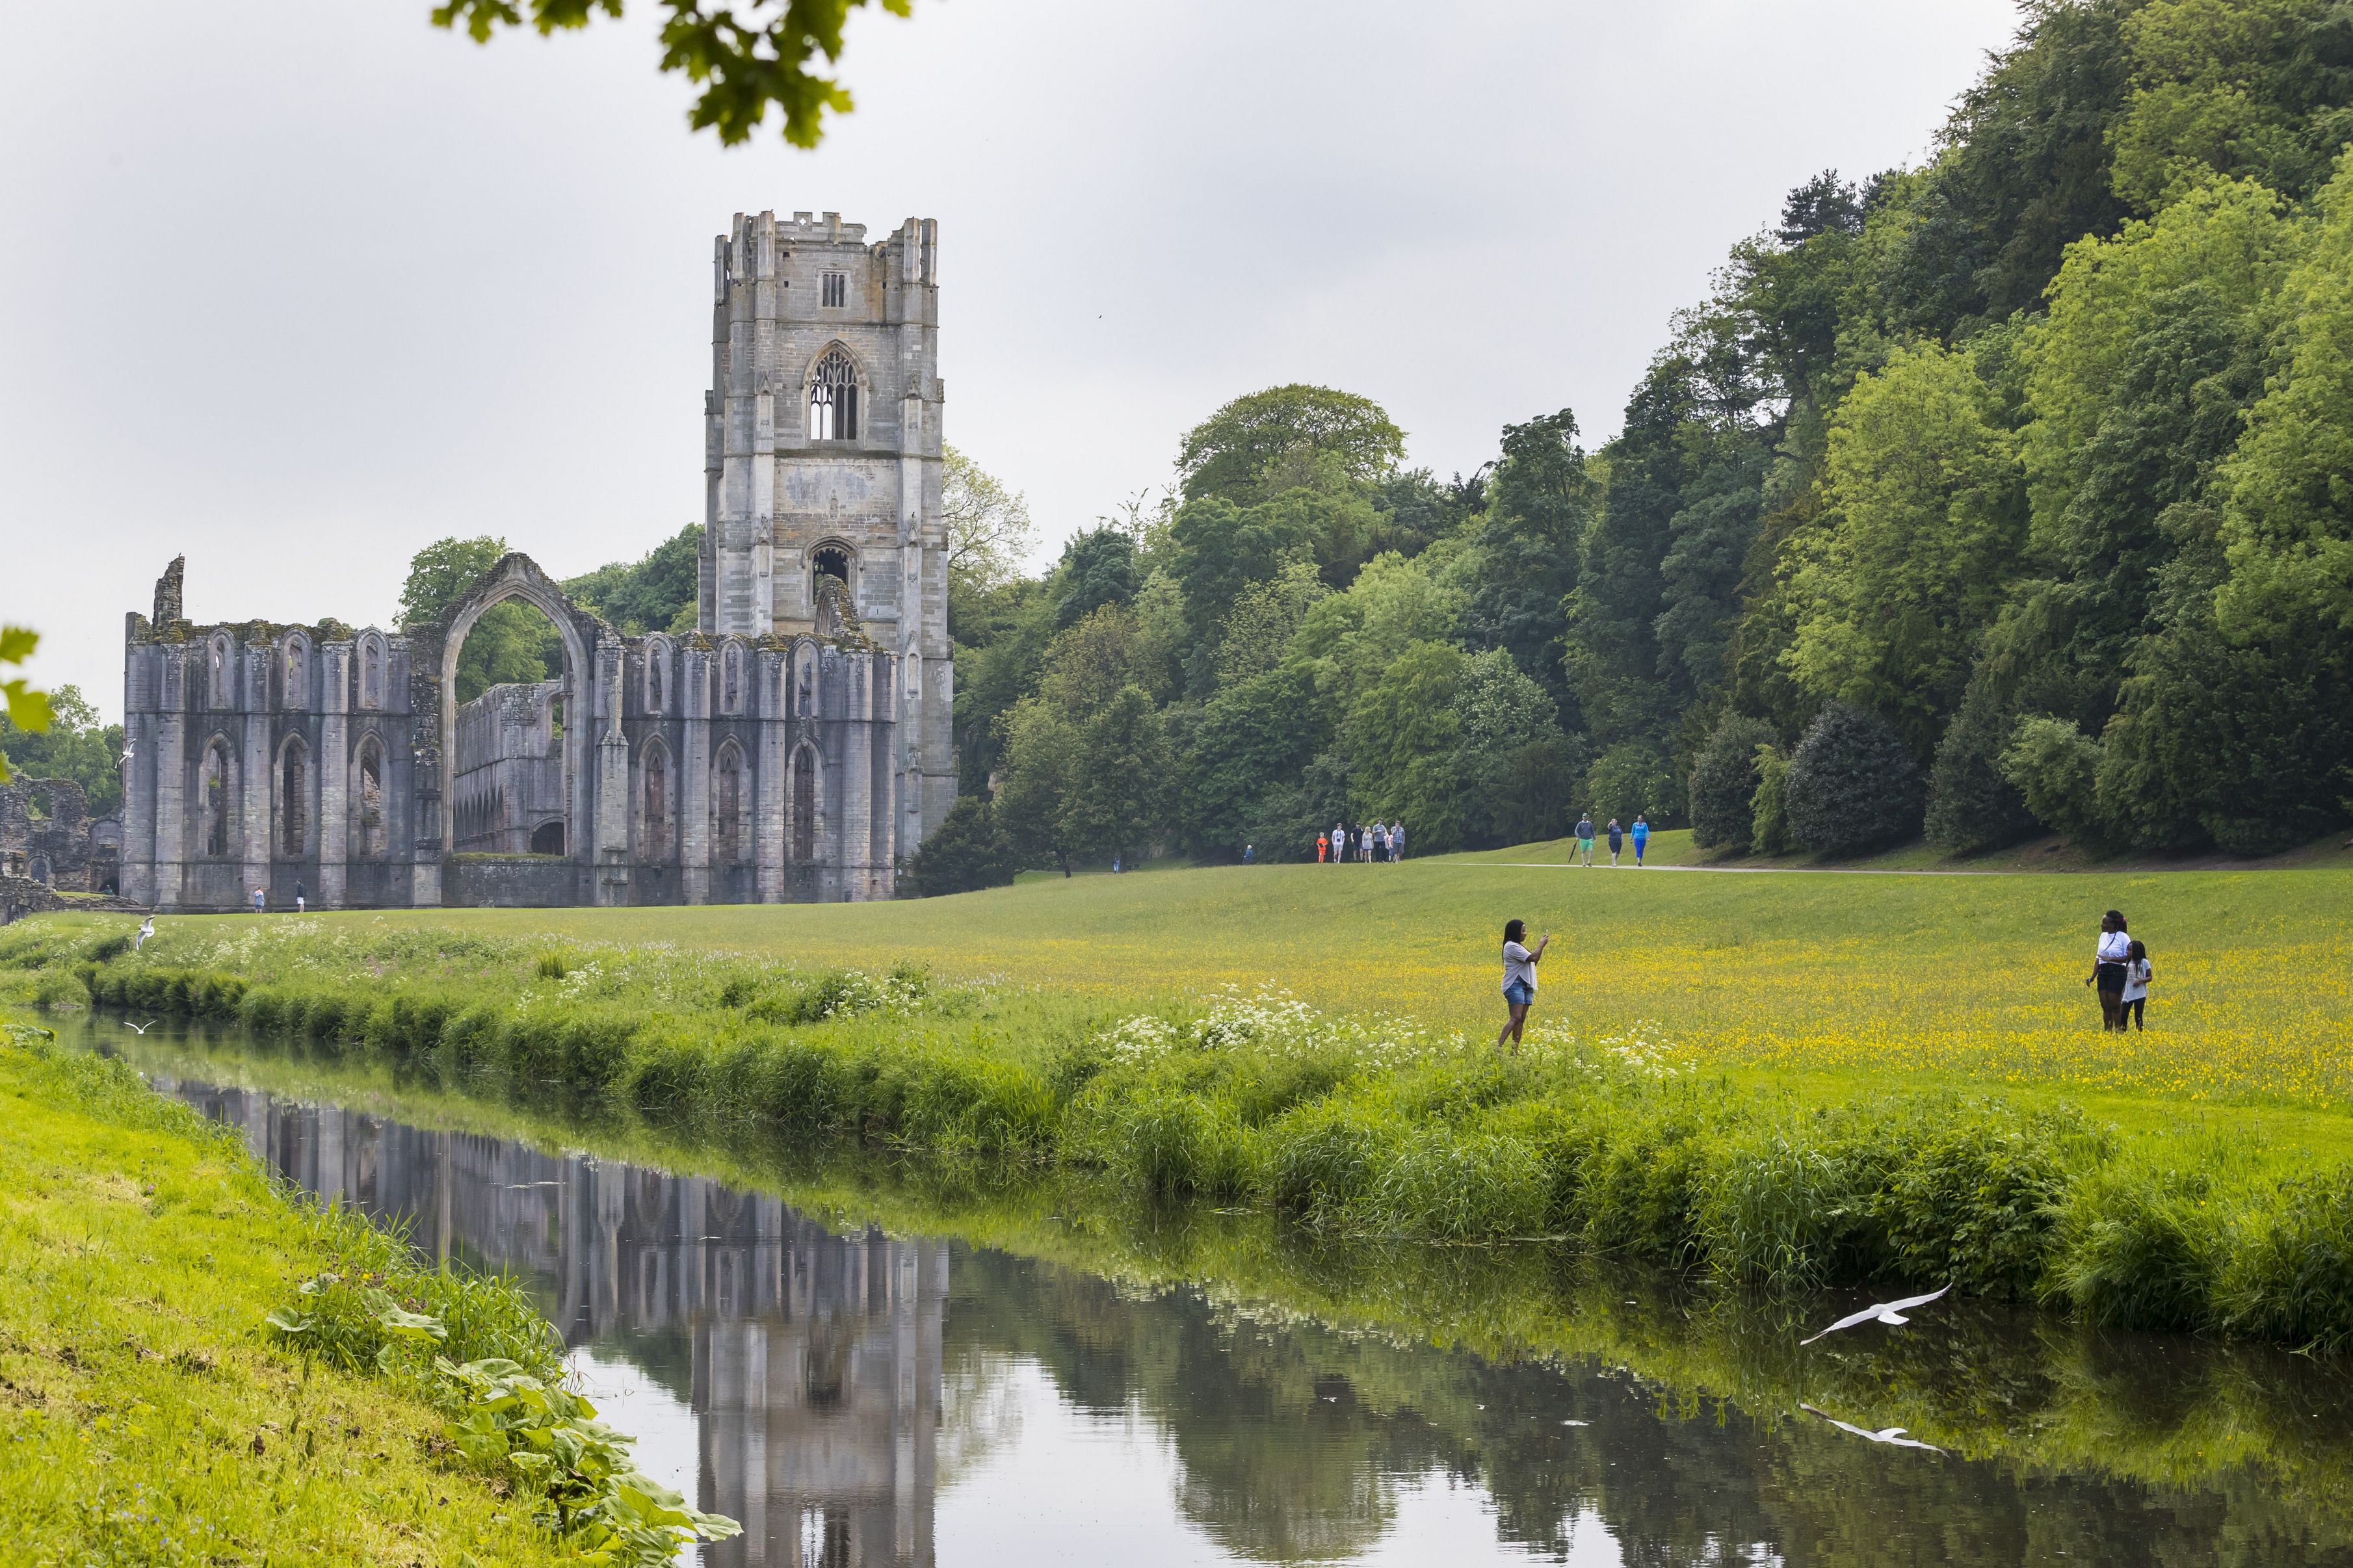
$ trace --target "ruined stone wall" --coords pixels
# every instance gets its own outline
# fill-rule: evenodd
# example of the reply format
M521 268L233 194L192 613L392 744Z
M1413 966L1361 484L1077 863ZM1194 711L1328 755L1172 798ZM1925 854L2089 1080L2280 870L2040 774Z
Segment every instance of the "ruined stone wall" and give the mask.
M115 818L90 818L83 788L75 781L16 776L0 786L0 873L67 892L114 892L119 870L119 823Z
M259 887L271 907L422 907L460 903L639 905L891 898L903 842L898 658L869 637L837 584L824 587L815 629L796 637L625 637L571 602L526 556L507 556L453 608L448 626L414 626L398 636L343 626L127 621L125 713L130 749L120 842L124 892L161 910L242 910ZM443 700L466 634L483 610L518 597L546 611L564 637L567 668L560 681L496 689L460 709ZM522 858L551 817L563 826L563 858Z

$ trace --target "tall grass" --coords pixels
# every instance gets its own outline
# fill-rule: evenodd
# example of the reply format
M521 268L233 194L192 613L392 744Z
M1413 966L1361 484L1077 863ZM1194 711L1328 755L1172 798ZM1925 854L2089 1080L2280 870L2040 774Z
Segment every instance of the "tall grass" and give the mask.
M2353 1340L2353 1165L2260 1163L2227 1136L2159 1160L2073 1110L1974 1092L1875 1092L1829 1100L1715 1072L1652 1028L1596 1039L1536 1030L1520 1053L1404 1018L1333 1016L1281 993L1226 990L1144 1012L1109 1013L1082 999L934 982L919 971L800 970L664 947L601 947L395 926L362 942L352 928L281 924L129 954L40 936L0 942L0 963L37 962L41 978L69 973L102 1005L223 1020L471 1088L581 1107L629 1106L685 1125L728 1123L1106 1173L1126 1191L1268 1206L1326 1235L1472 1245L1536 1237L1767 1290L1882 1282L2060 1305L2095 1321L2329 1346Z

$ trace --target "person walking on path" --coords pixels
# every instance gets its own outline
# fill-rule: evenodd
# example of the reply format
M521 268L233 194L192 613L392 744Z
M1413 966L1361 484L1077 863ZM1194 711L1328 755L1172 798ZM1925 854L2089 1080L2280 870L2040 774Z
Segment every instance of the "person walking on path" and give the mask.
M1318 865L1326 864L1329 851L1329 842L1326 835L1319 831L1315 846Z
M2095 952L2094 969L2084 984L2096 986L2100 1001L2103 1031L2119 1031L2123 1028L2122 999L2132 942L2127 933L2125 918L2119 910L2110 910L2103 916Z
M1245 865L1254 864L1254 844L1246 844L1242 860Z
M295 889L295 901L298 916L306 911L306 890L303 883L298 879Z
M257 916L263 912L265 897L264 889L258 886L251 889L251 900L253 911Z
M1638 868L1641 868L1650 829L1645 816L1638 814L1630 833Z
M1588 868L1591 868L1594 846L1595 828L1588 814L1581 816L1575 831L1578 845L1578 853L1581 864Z
M1347 845L1346 832L1344 826L1335 824L1330 835L1332 857L1332 863L1335 865L1343 862L1346 859Z
M1502 952L1504 967L1503 994L1508 1009L1508 1021L1496 1038L1498 1049L1508 1040L1517 1049L1525 1018L1537 989L1536 968L1549 942L1549 932L1544 935L1533 950L1524 945L1525 921L1515 918L1505 923Z
M1618 819L1611 817L1607 826L1607 840L1613 868L1619 867L1623 837L1623 831Z
M1392 825L1391 833L1393 860L1401 862L1405 856L1406 831L1401 820Z
M1373 836L1370 825L1366 825L1360 829L1358 845L1360 863L1371 863L1373 849Z
M2127 1016L2134 1029L2145 1032L2145 1005L2148 986L2153 977L2153 971L2145 944L2139 939L2129 942L2126 963L2126 984L2120 999L2121 1006L2117 1026L2120 1033L2125 1030Z
M1377 860L1385 863L1391 858L1389 833L1386 824L1377 821L1375 827Z

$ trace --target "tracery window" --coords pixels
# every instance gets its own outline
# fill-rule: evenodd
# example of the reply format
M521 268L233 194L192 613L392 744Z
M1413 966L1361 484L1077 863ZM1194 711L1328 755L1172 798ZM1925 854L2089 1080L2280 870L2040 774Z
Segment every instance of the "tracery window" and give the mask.
M849 440L857 438L859 425L859 379L855 363L839 344L828 350L810 377L808 398L808 437L818 440Z
M227 709L230 703L232 647L226 634L215 636L209 645L211 705L217 709Z
M307 650L302 639L289 638L283 648L283 677L282 685L285 706L289 709L300 709L305 705L304 679Z
M722 663L723 678L723 710L731 713L738 710L741 672L741 647L731 642L724 648Z
M383 700L384 678L384 650L380 638L371 636L363 639L360 653L361 667L360 700L362 707L372 709L379 707Z

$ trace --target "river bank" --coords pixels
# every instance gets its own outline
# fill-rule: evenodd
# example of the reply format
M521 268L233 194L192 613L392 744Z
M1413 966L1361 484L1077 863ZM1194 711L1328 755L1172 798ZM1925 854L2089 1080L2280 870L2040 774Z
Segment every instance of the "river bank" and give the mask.
M503 1280L419 1270L399 1241L346 1213L317 1211L279 1191L235 1136L153 1092L123 1065L57 1047L40 1028L0 1021L0 1531L19 1561L541 1564L599 1550L612 1564L665 1563L699 1527L715 1540L728 1530L632 1481L625 1445L587 1424L595 1413L564 1389L560 1349L530 1301ZM522 1389L542 1410L526 1420L503 1403ZM546 1446L558 1430L579 1437L577 1451Z
M1089 1173L1134 1199L1182 1196L1260 1206L1327 1237L1466 1245L1545 1237L1584 1252L1778 1291L1841 1284L1953 1285L1966 1296L2052 1306L2089 1322L2326 1347L2353 1337L2353 1182L2339 1118L2239 1107L2200 1126L2189 1107L2145 1101L2135 1122L2050 1094L1764 1082L1706 1068L1659 1036L1535 1036L1517 1056L1406 1018L1333 1016L1282 995L1226 992L1136 1010L1056 989L935 982L920 971L793 970L739 955L647 944L606 948L490 933L469 921L180 922L137 955L109 924L49 918L0 945L21 986L50 999L228 1021L494 1097L521 1094L691 1122L940 1151L1001 1170Z
M605 1108L585 1120L435 1087L430 1072L203 1028L139 1041L99 1019L158 1080L266 1139L287 1171L326 1183L376 1170L367 1200L455 1226L448 1245L535 1260L566 1335L669 1364L687 1394L680 1304L694 1300L694 1366L740 1364L762 1307L720 1281L801 1277L803 1240L781 1261L767 1250L813 1220L845 1238L887 1235L892 1255L956 1257L948 1321L960 1341L1043 1359L1078 1400L1124 1411L1134 1398L1176 1431L1207 1515L1300 1531L1347 1492L1325 1467L1366 1463L1408 1432L1430 1429L1439 1450L1494 1490L1512 1531L1545 1531L1588 1477L1614 1529L1666 1534L1717 1500L1763 1489L1745 1538L1811 1543L1791 1561L1882 1564L1915 1559L1871 1521L1887 1512L1937 1523L1930 1561L2021 1561L2013 1509L2031 1507L2041 1552L2125 1562L2158 1551L2139 1520L2203 1521L2181 1560L2301 1563L2353 1545L2353 1379L2335 1359L2097 1330L1976 1300L1946 1300L1904 1331L1869 1329L1802 1347L1797 1342L1856 1299L1757 1298L1550 1247L1437 1247L1321 1236L1266 1212L1138 1198L1101 1175L783 1139L750 1122L697 1126ZM1808 1405L1870 1430L1899 1426L1948 1456L1904 1458L1821 1431ZM696 1370L697 1409L731 1432L744 1401ZM772 1331L765 1355L799 1362L809 1307L796 1305ZM481 1207L448 1198L433 1172L480 1173ZM823 1417L776 1416L769 1442L814 1442ZM604 1280L568 1250L578 1246L628 1281L617 1323ZM649 1279L678 1280L671 1306L631 1305ZM1651 1481L1609 1467L1636 1453L1660 1456ZM1230 1431L1235 1411L1257 1412L1271 1432ZM761 1205L786 1205L782 1233ZM734 1500L723 1470L713 1507Z

